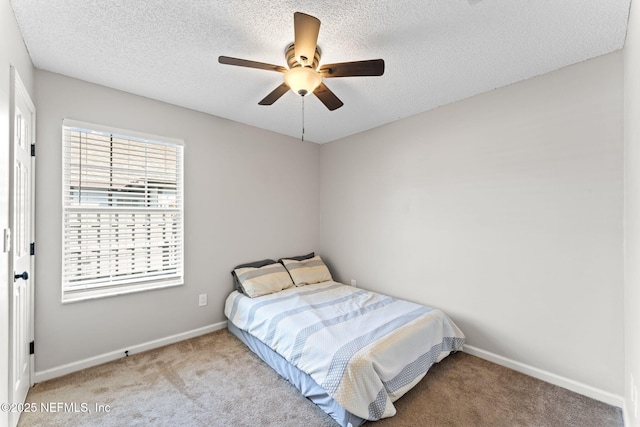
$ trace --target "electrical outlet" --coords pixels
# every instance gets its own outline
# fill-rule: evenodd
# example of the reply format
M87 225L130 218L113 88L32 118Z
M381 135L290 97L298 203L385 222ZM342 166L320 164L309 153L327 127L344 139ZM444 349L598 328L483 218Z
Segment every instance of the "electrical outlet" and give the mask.
M199 306L206 306L207 304L207 294L200 294L199 297Z
M356 287L357 287L357 283L355 279L351 279L351 286Z

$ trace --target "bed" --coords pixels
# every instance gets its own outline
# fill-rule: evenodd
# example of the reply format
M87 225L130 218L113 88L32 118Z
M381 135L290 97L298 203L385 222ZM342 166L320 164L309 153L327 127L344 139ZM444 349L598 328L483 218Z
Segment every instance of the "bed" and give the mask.
M238 266L233 273L238 288L227 297L225 308L229 330L263 360L344 427L355 427L365 422L393 416L396 412L393 403L422 379L432 365L463 346L465 337L458 327L440 310L347 285L334 281L320 257L314 256L298 259L264 260L251 266Z

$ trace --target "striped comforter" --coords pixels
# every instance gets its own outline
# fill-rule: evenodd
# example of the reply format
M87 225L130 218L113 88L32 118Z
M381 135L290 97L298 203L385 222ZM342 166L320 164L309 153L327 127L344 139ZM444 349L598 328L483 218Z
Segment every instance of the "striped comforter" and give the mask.
M301 287L296 287L256 298L250 298L235 291L226 299L225 314L232 323L261 340L292 364L312 377L335 400L348 411L364 419L374 420L395 415L394 402L422 379L432 364L439 360L440 353L461 350L465 337L457 326L443 313L436 309L330 281Z

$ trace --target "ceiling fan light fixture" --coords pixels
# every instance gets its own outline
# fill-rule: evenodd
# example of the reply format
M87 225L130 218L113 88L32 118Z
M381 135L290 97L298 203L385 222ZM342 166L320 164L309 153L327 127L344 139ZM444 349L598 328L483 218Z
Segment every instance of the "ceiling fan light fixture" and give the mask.
M312 93L319 86L322 81L321 75L311 67L297 67L287 70L284 74L284 81L294 92L302 96Z

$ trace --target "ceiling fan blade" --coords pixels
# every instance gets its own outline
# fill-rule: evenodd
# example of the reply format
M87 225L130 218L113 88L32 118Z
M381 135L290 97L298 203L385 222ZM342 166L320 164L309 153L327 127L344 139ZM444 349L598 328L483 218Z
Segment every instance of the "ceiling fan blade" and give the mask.
M287 70L285 67L276 65L253 61L230 57L224 56L219 56L219 62L222 64L232 65L265 70L281 72L283 73Z
M322 65L319 70L323 78L343 77L364 76L381 76L384 72L385 67L384 60L380 59L375 59L373 60L369 60L337 63Z
M339 108L344 105L342 101L322 82L313 92L327 108L331 111L335 110Z
M320 20L314 17L297 11L294 15L294 35L295 57L302 66L311 66L313 62L316 50L318 37L320 26Z
M259 103L259 105L271 105L287 92L291 88L285 83L283 83L270 93L263 99Z

